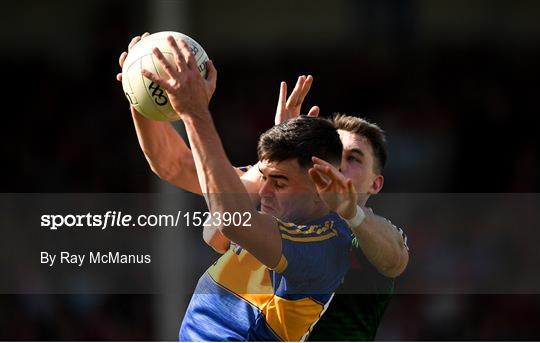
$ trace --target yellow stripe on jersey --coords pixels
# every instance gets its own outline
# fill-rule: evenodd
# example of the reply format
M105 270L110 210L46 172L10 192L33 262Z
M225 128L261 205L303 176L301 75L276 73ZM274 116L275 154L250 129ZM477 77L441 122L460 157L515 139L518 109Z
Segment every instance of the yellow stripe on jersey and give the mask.
M302 237L297 237L289 236L285 234L281 234L281 237L284 239L296 242L315 242L327 240L333 237L337 236L337 232L333 230L331 231L334 231L322 236Z
M232 292L240 296L244 294L273 294L273 289L268 269L263 265L252 255L243 249L237 254L231 249L221 256L219 260L207 270L208 274L219 284L228 289Z
M272 268L275 272L279 273L283 273L287 267L288 266L288 262L284 255L281 255L280 261L278 263L276 267Z
M295 230L289 229L285 228L287 227L280 226L279 230L290 234L304 234L302 235L317 233L315 234L319 234L330 229L331 229L332 224L330 222L326 222L329 224L324 226L318 225L314 225L308 226L306 230L302 230L302 228L294 229Z
M310 298L305 298L297 300L290 300L284 299L278 296L274 296L263 311L268 326L282 339L286 341L300 341L303 336L307 333L312 325L319 317L324 308L320 303L316 302Z
M330 230L334 231L335 232L331 227L324 227L316 226L318 227L311 228L307 231L299 232L295 230L279 229L282 233L294 236L319 235L321 235L325 233Z
M280 223L279 227L280 231L287 233L287 234L296 235L321 234L329 230L332 230L334 223L333 221L326 221L323 225L317 224L319 225L301 226L296 226L296 229L288 229L292 226L287 226Z

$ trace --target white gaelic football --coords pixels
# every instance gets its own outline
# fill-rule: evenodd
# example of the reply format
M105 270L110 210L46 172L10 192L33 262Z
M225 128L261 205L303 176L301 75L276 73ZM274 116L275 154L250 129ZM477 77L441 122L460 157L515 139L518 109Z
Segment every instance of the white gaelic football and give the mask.
M166 31L153 34L141 39L131 50L128 54L122 69L122 83L124 92L129 102L136 110L147 118L162 121L170 121L179 120L179 118L170 105L167 94L163 89L141 74L141 69L146 69L158 75L166 77L166 74L156 58L152 54L153 48L158 47L165 57L170 63L174 63L174 59L172 51L167 41L167 36L172 35L179 42L182 40L186 41L194 56L199 70L202 76L206 78L207 73L206 64L208 57L203 48L194 40L188 36L177 32Z

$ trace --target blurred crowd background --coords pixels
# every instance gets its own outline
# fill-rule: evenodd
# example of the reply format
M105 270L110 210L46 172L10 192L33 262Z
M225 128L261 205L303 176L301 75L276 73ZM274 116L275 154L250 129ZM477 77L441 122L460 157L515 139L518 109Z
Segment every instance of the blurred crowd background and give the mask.
M4 193L86 192L137 193L164 191L160 181L152 174L138 146L126 99L115 76L119 69L117 59L132 37L147 31L179 30L198 40L218 68L218 86L210 107L229 158L235 166L255 162L257 137L272 125L281 80L287 81L291 90L298 75L311 74L316 78L304 108L320 105L323 117L338 112L365 117L379 124L387 133L389 152L384 193L533 193L539 191L538 97L540 93L540 3L536 1L466 0L371 0L235 2L157 0L153 1L20 1L3 3L0 40L3 92L2 144ZM92 295L0 295L0 339L48 340L141 340L166 339L154 314L157 295ZM534 289L528 294L399 294L392 300L377 336L381 340L500 340L540 339L536 326L540 308L540 297ZM425 250L434 239L423 223L410 223L411 269L417 255L444 260L445 250ZM463 247L474 253L474 243Z

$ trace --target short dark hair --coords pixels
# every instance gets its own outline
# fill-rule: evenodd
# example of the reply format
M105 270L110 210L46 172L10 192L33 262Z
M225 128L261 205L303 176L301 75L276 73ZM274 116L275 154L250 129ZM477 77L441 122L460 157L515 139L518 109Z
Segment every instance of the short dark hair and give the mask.
M375 162L374 165L374 172L381 174L387 162L387 155L386 140L384 132L377 124L370 122L362 118L336 113L333 118L333 122L337 130L342 130L361 135L367 139L372 148Z
M258 157L260 161L267 160L273 162L281 162L292 158L296 158L301 168L312 166L312 156L318 157L332 164L339 166L341 162L342 152L343 147L338 133L332 122L327 119L303 116L300 116L286 121L273 127L261 135L257 146Z

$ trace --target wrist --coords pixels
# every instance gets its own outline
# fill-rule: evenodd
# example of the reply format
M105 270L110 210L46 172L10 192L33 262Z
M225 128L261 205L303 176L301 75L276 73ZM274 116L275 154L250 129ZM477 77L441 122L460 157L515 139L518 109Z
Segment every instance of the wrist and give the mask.
M356 205L356 213L350 218L344 218L342 217L351 229L359 226L364 220L366 216L365 213L362 208L358 205Z
M212 123L211 116L209 109L202 109L200 110L193 111L187 112L177 112L180 118L184 123L196 124L201 124L205 125L209 123Z

